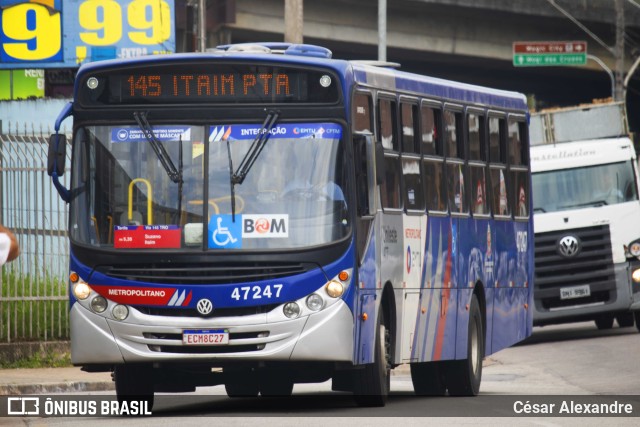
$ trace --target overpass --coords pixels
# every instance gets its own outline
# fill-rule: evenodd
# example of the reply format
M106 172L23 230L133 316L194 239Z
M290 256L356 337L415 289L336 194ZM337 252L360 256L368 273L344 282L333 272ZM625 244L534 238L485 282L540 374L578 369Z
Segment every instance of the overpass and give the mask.
M588 53L597 57L610 69L615 70L615 59L612 52L616 37L616 11L612 0L388 0L387 60L402 63L402 69L467 82L523 92L535 96L538 107L573 104L611 96L611 80L602 67L592 60L582 67L513 67L512 62L512 42L517 41L556 41L583 40L588 42ZM304 42L326 46L333 51L336 58L377 59L377 0L324 0L304 3ZM257 41L283 41L284 0L216 0L210 7L208 45ZM640 53L640 8L627 0L621 0L624 6L626 70ZM628 94L629 104L640 104L640 71ZM552 3L562 8L597 36L605 46L601 45L557 9Z

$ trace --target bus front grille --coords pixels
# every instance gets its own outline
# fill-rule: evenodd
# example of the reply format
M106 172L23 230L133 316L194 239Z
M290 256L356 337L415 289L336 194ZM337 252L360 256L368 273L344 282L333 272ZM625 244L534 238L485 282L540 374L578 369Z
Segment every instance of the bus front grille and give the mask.
M608 225L594 227L539 233L535 234L535 284L534 297L539 302L538 306L546 310L589 304L605 303L609 301L615 292L615 275L611 247L610 229ZM559 241L566 236L574 236L579 240L580 250L576 255L568 257L561 254L559 247ZM560 289L581 285L590 285L590 296L564 300L560 298Z
M246 263L237 263L181 264L173 263L168 265L164 263L154 264L132 264L113 266L97 266L95 270L112 278L130 280L138 282L165 284L227 284L276 279L301 274L318 267L319 266L309 263L266 262L248 262Z
M266 304L268 305L263 305L244 307L214 308L211 314L203 316L194 308L178 308L151 306L134 306L135 309L144 314L155 316L182 317L195 317L218 318L224 317L247 316L259 314L264 314L269 312L280 304Z

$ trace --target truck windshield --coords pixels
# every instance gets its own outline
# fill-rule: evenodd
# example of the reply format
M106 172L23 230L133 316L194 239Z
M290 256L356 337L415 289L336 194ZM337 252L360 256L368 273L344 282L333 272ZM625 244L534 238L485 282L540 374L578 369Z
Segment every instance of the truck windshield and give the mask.
M344 238L350 231L345 185L345 170L341 127L331 123L278 124L272 128L267 142L256 157L242 184L232 185L232 169L237 169L257 134L264 131L261 124L202 126L178 125L152 125L152 130L181 179L171 180L155 151L139 126L90 126L78 128L75 133L72 165L71 238L76 243L109 249L240 250L263 250L305 247L325 244ZM236 204L232 209L232 194Z
M542 213L618 204L638 200L638 192L635 181L635 173L631 161L569 169L541 172L532 174L534 211Z

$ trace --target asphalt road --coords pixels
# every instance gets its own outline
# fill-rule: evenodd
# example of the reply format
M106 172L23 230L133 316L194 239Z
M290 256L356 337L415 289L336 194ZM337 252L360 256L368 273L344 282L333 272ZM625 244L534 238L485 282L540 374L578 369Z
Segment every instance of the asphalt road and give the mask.
M197 392L180 395L157 395L152 418L37 418L21 419L23 425L84 425L89 421L93 424L120 426L124 423L134 426L158 425L202 425L205 416L208 424L231 426L240 425L343 425L353 425L366 418L366 425L424 425L426 417L437 417L437 424L458 425L593 425L636 425L640 409L640 335L636 328L615 328L599 332L591 322L567 325L535 328L534 333L526 342L495 354L485 360L480 396L475 398L431 397L424 398L413 396L411 380L406 368L398 370L392 378L392 391L387 405L382 408L358 408L349 394L330 391L330 383L295 385L293 397L284 399L228 399L222 386L201 388ZM610 403L614 399L632 403L635 418L600 418L589 416L578 418L506 418L518 415L514 411L514 402L527 400L549 403L559 400L581 402ZM15 419L0 419L0 424L10 421L16 426Z

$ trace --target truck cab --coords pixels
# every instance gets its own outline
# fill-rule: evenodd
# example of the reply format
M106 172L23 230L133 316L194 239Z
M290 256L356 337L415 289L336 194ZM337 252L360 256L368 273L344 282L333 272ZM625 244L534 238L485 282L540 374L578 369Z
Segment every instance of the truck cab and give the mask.
M535 241L534 325L542 325L593 320L599 329L611 328L615 319L620 327L629 327L638 321L640 306L640 209L637 156L627 130L623 104L607 103L543 112L532 115L531 126L531 156Z

